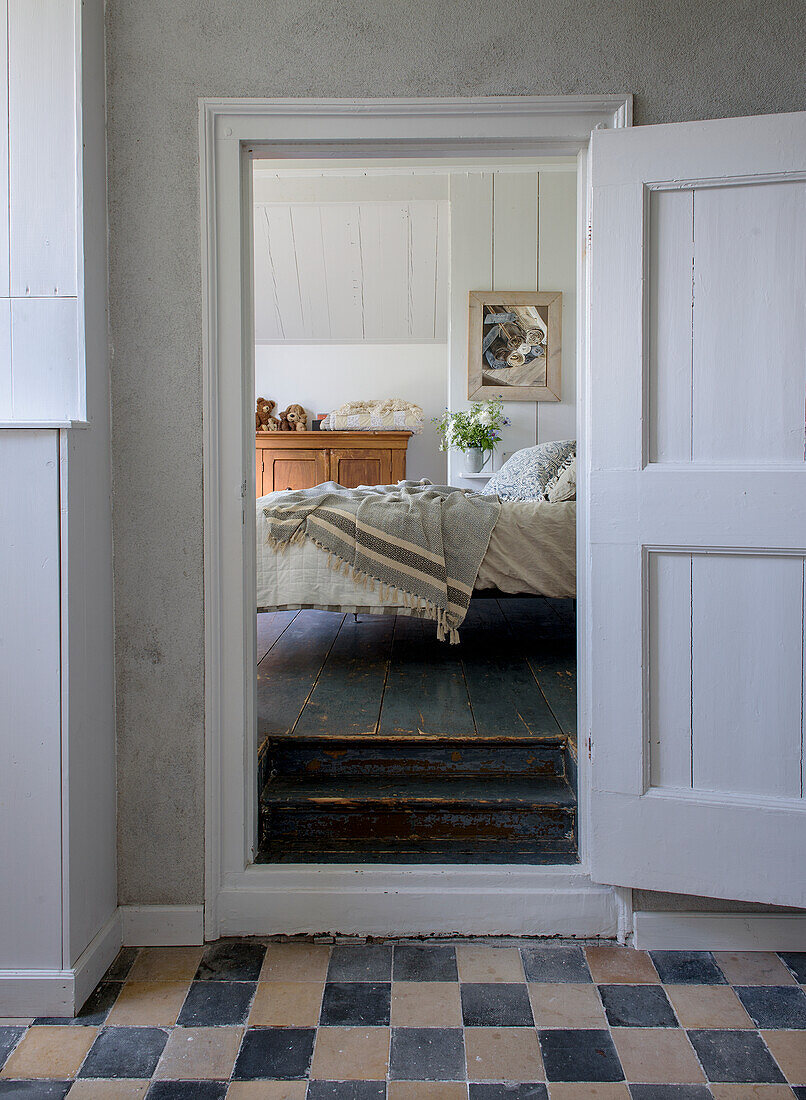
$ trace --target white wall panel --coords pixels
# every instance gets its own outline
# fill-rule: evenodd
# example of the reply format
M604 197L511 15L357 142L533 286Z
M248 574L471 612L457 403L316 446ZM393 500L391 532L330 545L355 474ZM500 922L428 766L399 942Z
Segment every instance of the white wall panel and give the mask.
M61 741L59 493L58 431L0 431L0 593L0 709L3 731L0 740L0 900L0 968L60 968L62 964L61 791Z
M359 209L355 204L340 205L330 204L321 207L323 245L327 279L330 332L333 339L353 341L362 339L364 330L363 279L361 257Z
M9 262L9 182L8 105L8 0L0 0L0 297L6 297L10 295Z
M11 328L13 404L14 418L22 420L52 419L61 420L75 418L78 400L78 304L76 298L16 298L11 302Z
M804 397L806 381L806 182L786 182L696 189L694 197L695 278L694 295L693 459L704 461L757 462L804 461Z
M77 295L77 237L76 4L67 0L8 0L10 203L11 296Z
M649 659L647 671L649 694L649 732L650 786L691 788L691 555L653 552L649 557L649 604L648 611Z
M538 289L546 291L558 290L562 292L562 370L560 402L541 402L537 407L539 443L551 440L576 438L576 324L577 266L577 200L576 171L574 167L567 172L543 171L539 172L538 235Z
M330 337L330 320L329 316L327 279L322 241L322 227L321 210L318 205L295 204L291 209L291 213L296 254L296 265L302 315L305 333L313 339L326 339Z
M256 340L269 340L282 339L283 333L271 254L269 244L269 228L265 207L256 207L254 214L254 315Z
M651 192L649 209L648 341L649 431L649 458L651 462L689 462L691 457L692 357L692 306L694 253L693 220L694 194L692 190Z
M386 339L396 341L405 340L409 335L409 286L410 264L409 213L408 203L362 203L358 208L359 212L363 318L363 338L367 340ZM430 243L432 253L435 245L435 235Z
M0 298L0 420L10 419L13 414L12 389L11 336L11 301L7 298Z
M296 247L290 206L266 206L261 212L266 225L266 236L271 274L271 284L268 290L274 299L280 320L280 328L283 339L298 340L306 335L302 311Z
M693 787L724 792L799 798L801 794L803 651L803 558L793 556L734 554L695 554L693 558L692 597L692 715Z

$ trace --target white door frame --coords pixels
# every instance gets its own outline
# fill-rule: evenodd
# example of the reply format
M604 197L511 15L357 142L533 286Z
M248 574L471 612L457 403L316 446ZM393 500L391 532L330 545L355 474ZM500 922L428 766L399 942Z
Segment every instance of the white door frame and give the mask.
M357 156L578 155L578 256L584 257L588 218L587 148L592 129L631 126L631 95L416 99L200 99L200 144L203 300L203 424L205 656L205 936L332 931L388 935L416 933L614 935L624 932L629 917L616 891L591 883L587 870L588 758L586 685L580 693L579 807L580 863L564 867L465 865L253 865L252 854L256 828L255 605L255 519L251 492L254 481L253 409L252 212L251 160L257 146L262 156ZM584 502L578 512L578 585L580 682L585 686L589 635L585 614L588 581L587 522ZM587 264L578 264L577 339L578 411L586 407ZM587 427L578 413L578 438L584 451ZM583 462L580 499L586 500Z

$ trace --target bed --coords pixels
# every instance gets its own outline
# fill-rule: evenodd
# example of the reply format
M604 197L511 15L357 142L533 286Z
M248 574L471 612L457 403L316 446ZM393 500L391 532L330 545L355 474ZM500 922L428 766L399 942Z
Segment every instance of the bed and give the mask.
M555 597L575 597L576 557L576 501L503 501L475 582L474 592ZM268 545L265 507L282 500L284 493L274 493L257 499L257 611L306 609L373 614L417 614L404 600L385 599L383 603L371 602L373 595L366 586L328 565L328 555L308 540L290 545L284 553L277 553Z

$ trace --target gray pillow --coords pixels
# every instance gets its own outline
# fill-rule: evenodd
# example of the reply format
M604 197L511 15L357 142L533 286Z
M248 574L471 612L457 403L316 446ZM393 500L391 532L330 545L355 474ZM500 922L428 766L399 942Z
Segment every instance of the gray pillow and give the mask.
M550 442L516 451L488 481L484 493L498 496L502 500L545 500L547 486L563 469L576 452L576 440Z
M555 503L571 500L576 500L576 456L573 456L567 463L561 471L546 487L546 496L549 502Z

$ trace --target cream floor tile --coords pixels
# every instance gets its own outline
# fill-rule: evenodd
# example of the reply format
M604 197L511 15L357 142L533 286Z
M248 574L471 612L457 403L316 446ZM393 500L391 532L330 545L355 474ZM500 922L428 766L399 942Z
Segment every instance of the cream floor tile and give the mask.
M75 1076L97 1035L98 1028L65 1025L47 1026L43 1025L30 1028L5 1063L0 1078L36 1079L49 1078L65 1080Z
M711 1084L710 1088L715 1100L792 1100L792 1091L787 1085L752 1084L726 1084Z
M385 1080L388 1071L390 1034L390 1028L332 1027L321 1027L317 1032L310 1078L329 1080Z
M324 986L324 982L260 981L258 985L249 1020L250 1026L275 1026L314 1027L318 1025Z
M618 983L637 984L657 984L660 979L647 952L614 946L603 945L585 948L586 958L594 981L599 984L614 984Z
M330 954L329 946L303 943L273 943L268 945L260 977L261 981L306 981L325 982Z
M462 983L517 983L525 980L520 954L517 948L496 948L479 945L459 945L456 950L459 978Z
M630 1093L626 1084L616 1083L553 1083L548 1086L549 1092L549 1100L630 1100Z
M753 1028L753 1023L734 991L729 986L719 985L672 985L663 987L667 996L671 1002L680 1023L684 1028L715 1028L736 1029Z
M29 1026L32 1022L33 1018L17 1018L7 1017L5 1018L0 1018L0 1026Z
M387 1100L467 1100L468 1094L467 1085L459 1082L446 1083L440 1082L404 1082L394 1081L388 1083Z
M422 1027L462 1027L462 1016L459 984L450 982L394 982L392 986L391 1003L391 1026Z
M73 1083L68 1093L69 1100L142 1100L146 1095L150 1082L146 1080L122 1080L118 1081L110 1080L80 1080Z
M531 1028L465 1028L465 1041L468 1081L499 1081L528 1082L544 1080L543 1066L536 1031Z
M155 1079L186 1080L227 1080L231 1077L244 1029L240 1027L222 1027L174 1028L170 1035L154 1075Z
M128 975L127 981L177 981L185 979L192 979L198 967L203 951L203 947L188 947L148 948L141 950Z
M272 1081L253 1081L251 1082L235 1082L231 1083L226 1095L226 1100L305 1100L307 1088L307 1083L303 1081L284 1082Z
M715 952L714 957L718 965L730 983L734 985L795 985L795 979L778 957L773 952L749 951L747 952Z
M106 1021L108 1025L129 1026L169 1026L175 1024L190 985L189 979L184 981L130 981L125 984Z
M529 983L529 993L537 1028L547 1028L598 1029L607 1027L606 1017L596 987L591 984L557 983Z
M806 1085L806 1030L795 1031L761 1031L763 1038L789 1083L795 1085Z
M612 1033L627 1081L645 1083L703 1083L705 1079L702 1069L683 1029L613 1028Z

